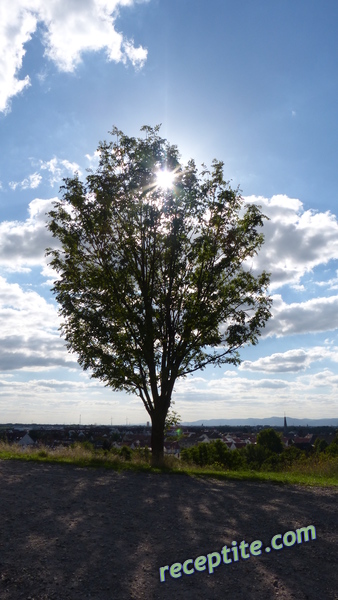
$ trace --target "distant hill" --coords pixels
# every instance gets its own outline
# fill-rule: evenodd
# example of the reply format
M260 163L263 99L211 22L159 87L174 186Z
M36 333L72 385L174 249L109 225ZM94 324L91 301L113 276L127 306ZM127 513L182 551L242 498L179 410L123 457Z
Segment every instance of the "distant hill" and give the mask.
M228 425L235 426L251 426L268 425L274 427L283 427L284 421L284 417L272 417L268 418L258 418L236 419L208 419L191 422L182 422L182 426L199 426L204 425L209 427L212 426L224 426ZM293 418L287 416L287 426L306 426L308 425L312 427L321 426L329 426L333 427L338 426L338 418L326 419L309 419L305 418L301 419Z

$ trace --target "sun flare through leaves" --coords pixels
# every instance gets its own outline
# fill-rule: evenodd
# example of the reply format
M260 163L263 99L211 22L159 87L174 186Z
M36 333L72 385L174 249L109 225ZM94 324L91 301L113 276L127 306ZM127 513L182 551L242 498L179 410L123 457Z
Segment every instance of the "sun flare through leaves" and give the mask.
M156 183L157 187L166 190L173 188L174 184L175 176L175 172L164 169L165 170L161 170L157 171L156 176Z

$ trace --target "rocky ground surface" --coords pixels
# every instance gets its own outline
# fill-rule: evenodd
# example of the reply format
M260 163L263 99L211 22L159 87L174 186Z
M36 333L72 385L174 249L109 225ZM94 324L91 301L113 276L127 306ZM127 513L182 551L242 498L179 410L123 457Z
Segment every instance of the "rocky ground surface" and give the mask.
M338 600L338 488L315 488L232 481L228 482L165 474L143 474L78 468L69 466L29 463L12 461L0 461L0 594L1 600L180 600L258 600L285 599L310 600ZM160 568L215 552L221 553L223 545L231 547L234 540L239 545L243 540L250 544L257 539L263 542L263 554L220 565L211 573L206 570L175 578L165 571L165 582L160 581ZM269 552L264 552L274 535L296 530L312 524L316 530L316 539ZM190 561L185 567L189 570L194 566Z

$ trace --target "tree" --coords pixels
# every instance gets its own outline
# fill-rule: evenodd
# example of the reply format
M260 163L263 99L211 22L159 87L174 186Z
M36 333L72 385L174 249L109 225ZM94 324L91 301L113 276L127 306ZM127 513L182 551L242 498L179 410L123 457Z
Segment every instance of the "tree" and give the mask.
M315 452L319 454L320 453L325 451L329 444L323 439L317 438L314 443L314 448Z
M281 453L283 450L283 443L280 435L272 428L267 429L263 430L258 434L257 439L257 445L262 447L271 452L276 453Z
M47 248L47 255L52 257L50 264L59 275L53 287L63 320L61 330L69 350L77 354L79 364L114 390L124 390L139 396L152 420L152 455L154 464L162 461L163 455L164 427L176 380L210 365L240 364L238 349L245 344L256 344L261 331L270 315L271 300L267 294L269 275L263 272L255 277L250 270L250 259L257 253L263 242L262 228L264 216L256 205L245 205L239 189L233 190L223 177L223 163L214 159L210 172L205 166L199 175L194 160L181 164L178 149L159 136L159 127L144 126L145 138L129 137L114 127L111 133L117 139L99 144L99 165L95 173L91 171L84 182L76 175L65 180L61 190L63 194L49 213L48 228L61 244L61 248Z

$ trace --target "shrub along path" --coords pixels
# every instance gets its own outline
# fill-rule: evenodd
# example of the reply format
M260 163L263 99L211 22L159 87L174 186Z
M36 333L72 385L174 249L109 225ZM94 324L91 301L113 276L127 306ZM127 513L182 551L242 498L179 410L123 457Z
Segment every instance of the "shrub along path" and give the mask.
M337 564L338 548L337 489L284 486L262 483L195 478L173 474L150 474L89 469L63 465L51 465L8 460L0 463L0 600L116 600L223 600L227 598L245 600L296 599L301 600L338 600L338 575ZM316 527L316 539L276 550L228 564L221 563L211 574L206 570L174 578L166 572L166 580L160 583L159 568L217 552L226 544L231 549L233 541L250 543L260 539L266 548L273 536L310 525ZM195 568L192 561L186 564L187 571ZM289 543L293 538L291 533L286 539ZM217 555L210 560L217 562Z

